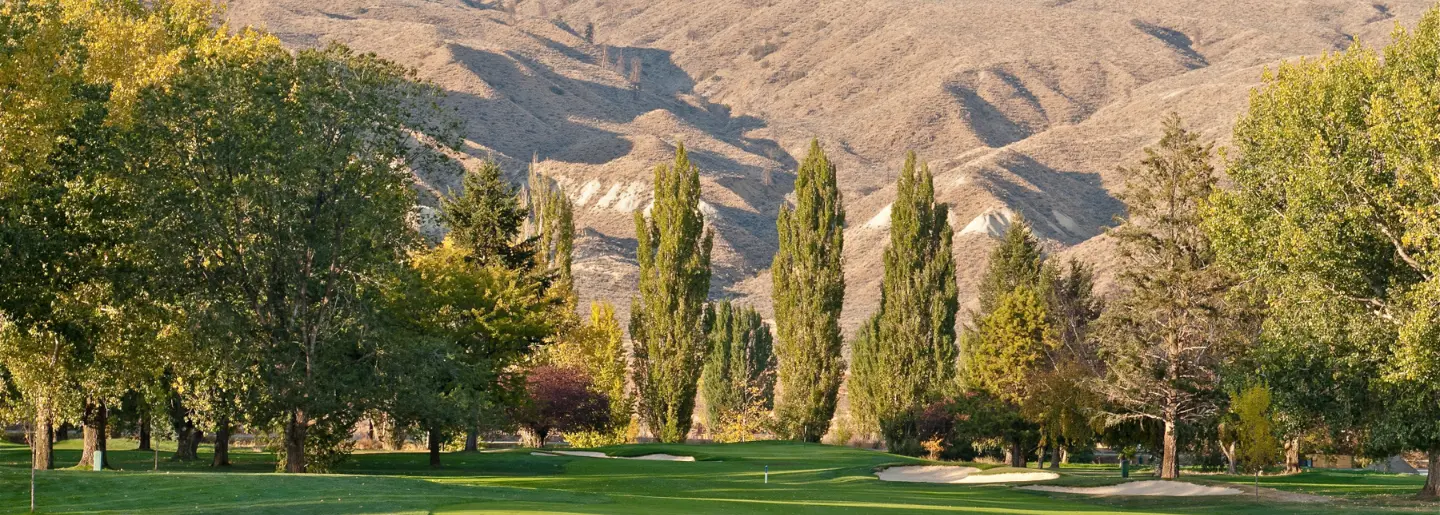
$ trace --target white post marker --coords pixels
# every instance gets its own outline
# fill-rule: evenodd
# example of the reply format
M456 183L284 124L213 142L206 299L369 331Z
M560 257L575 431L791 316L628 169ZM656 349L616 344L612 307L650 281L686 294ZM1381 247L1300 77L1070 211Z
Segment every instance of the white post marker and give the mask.
M765 476L764 483L768 485L768 465L769 464L765 465Z

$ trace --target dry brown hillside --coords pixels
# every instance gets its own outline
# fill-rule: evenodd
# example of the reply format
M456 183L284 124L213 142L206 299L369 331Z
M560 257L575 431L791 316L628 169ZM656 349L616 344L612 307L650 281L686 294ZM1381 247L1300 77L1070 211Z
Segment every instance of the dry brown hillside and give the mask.
M1125 182L1115 167L1138 160L1140 149L1157 138L1160 117L1171 110L1221 145L1263 69L1286 59L1341 49L1357 40L1379 45L1397 23L1412 24L1431 1L1362 2L1335 0L580 0L522 0L518 3L474 0L231 0L230 23L264 26L295 47L334 40L402 62L451 91L450 101L466 122L470 155L498 158L518 179L533 155L576 201L581 238L575 263L582 299L611 299L624 313L635 286L632 212L647 205L651 167L668 159L677 140L692 148L704 174L705 211L718 231L712 297L740 297L767 311L775 213L790 189L794 167L811 138L818 138L838 163L848 211L846 328L851 328L876 307L892 182L905 151L914 150L932 165L940 199L951 204L963 296L970 296L993 237L1017 215L1026 216L1056 252L1088 259L1105 271L1114 252L1102 231L1122 209L1112 194ZM424 186L437 196L455 185L456 177L426 177ZM584 38L586 24L594 23L593 43Z

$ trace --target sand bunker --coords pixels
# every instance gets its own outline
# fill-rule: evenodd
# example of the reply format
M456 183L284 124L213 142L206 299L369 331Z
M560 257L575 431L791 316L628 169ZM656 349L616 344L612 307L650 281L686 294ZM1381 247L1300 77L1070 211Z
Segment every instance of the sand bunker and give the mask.
M1059 477L1057 473L1047 472L1006 473L996 474L978 474L980 469L972 467L948 466L903 466L887 468L876 473L881 481L957 484L984 484L1052 480Z
M552 452L532 452L531 454L537 456L558 456L562 455L569 456L595 458L621 459L636 460L659 461L694 462L695 458L692 456L681 456L659 453L632 457L610 456L600 452L592 451L554 451Z
M1168 481L1148 480L1123 483L1111 486L1095 487L1026 486L1021 488L1030 490L1100 496L1156 496L1179 497L1202 496L1233 495L1242 494L1240 490L1234 488L1207 486L1179 481Z

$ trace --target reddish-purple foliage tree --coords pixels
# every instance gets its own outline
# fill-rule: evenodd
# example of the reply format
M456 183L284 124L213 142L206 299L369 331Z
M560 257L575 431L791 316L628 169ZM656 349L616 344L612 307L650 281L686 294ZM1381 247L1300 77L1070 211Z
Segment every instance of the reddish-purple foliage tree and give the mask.
M531 370L526 380L526 399L515 408L514 421L530 434L525 436L533 440L522 444L537 447L542 446L552 431L569 431L598 430L604 428L610 419L608 395L592 390L592 379L585 371L575 368L544 365Z

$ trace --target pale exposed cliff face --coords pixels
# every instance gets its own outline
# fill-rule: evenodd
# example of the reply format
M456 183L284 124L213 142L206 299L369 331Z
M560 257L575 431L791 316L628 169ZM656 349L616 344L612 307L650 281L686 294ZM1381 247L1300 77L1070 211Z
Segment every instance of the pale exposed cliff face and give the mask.
M1161 116L1172 110L1221 146L1263 69L1287 59L1342 49L1355 40L1381 45L1396 23L1412 24L1431 2L1418 0L1378 3L1337 0L872 0L522 0L514 17L491 0L231 0L230 24L264 26L295 47L335 40L403 63L451 92L449 102L466 122L467 152L474 157L494 156L519 180L533 155L576 201L579 238L575 268L582 301L610 299L625 313L636 286L632 212L648 205L651 168L668 160L677 141L684 141L704 173L706 213L717 231L713 296L738 296L768 313L769 265L776 243L774 219L810 139L818 138L838 164L848 212L846 328L852 328L876 307L894 178L906 150L916 150L935 172L938 199L951 204L963 300L970 297L994 235L1019 215L1029 220L1054 251L1096 262L1103 275L1115 250L1102 231L1123 208L1112 194L1124 186L1116 167L1139 160L1140 149L1158 139ZM422 186L433 197L457 186L457 177L424 176ZM593 44L583 37L587 22L595 25ZM636 62L641 63L637 90L630 79Z

